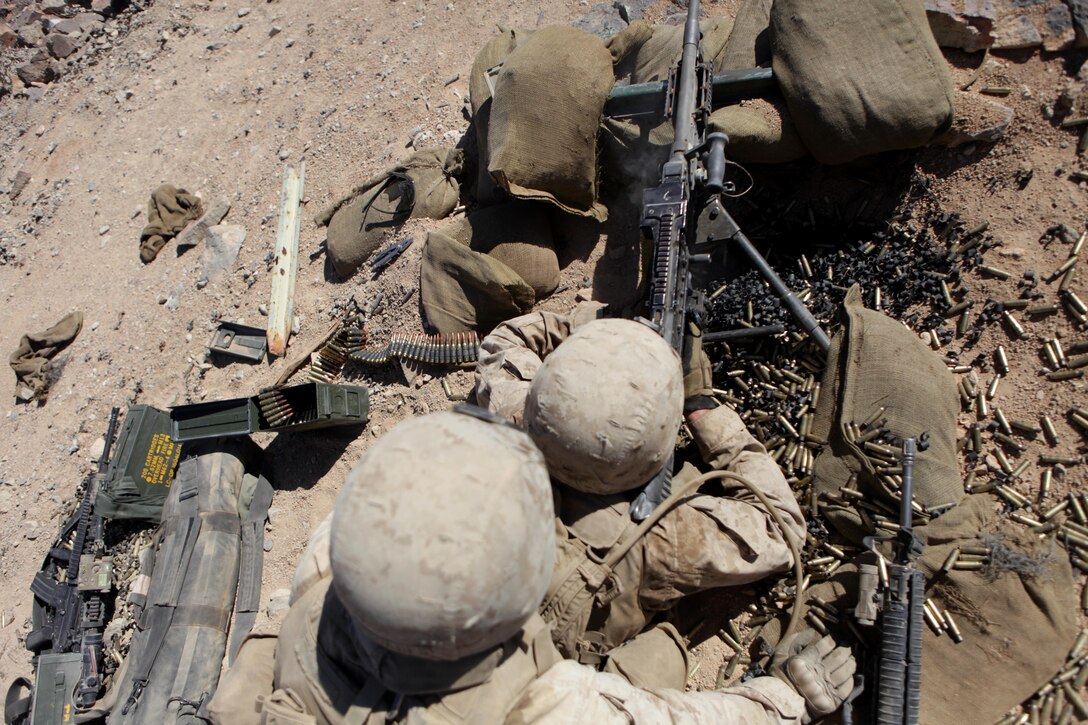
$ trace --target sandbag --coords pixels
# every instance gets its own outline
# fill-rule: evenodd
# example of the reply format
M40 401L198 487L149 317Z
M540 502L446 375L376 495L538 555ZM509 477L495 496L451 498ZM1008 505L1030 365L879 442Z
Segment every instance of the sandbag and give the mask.
M763 67L771 63L771 54L769 32L769 25L772 0L746 0L738 11L728 38L715 62L715 71L759 67Z
M807 151L799 136L793 123L780 99L754 99L743 101L740 105L727 106L716 110L711 114L708 124L710 130L725 132L729 139L726 154L728 158L743 162L762 163L782 163L795 160L806 155Z
M466 232L447 229L443 232L429 232L423 251L420 280L420 299L426 321L439 332L477 331L485 333L504 320L529 312L536 301L534 290L520 276L506 265L489 255L474 251L466 244L457 241L449 235L463 236Z
M137 623L125 672L117 687L117 706L109 716L109 725L143 723L184 723L191 725L207 722L206 706L217 685L227 647L227 639L241 567L243 527L259 481L246 469L253 469L261 450L249 439L219 439L195 449L192 456L181 463L164 507L153 574L147 596L147 605ZM260 568L255 574L259 601ZM250 590L244 597L251 602L254 594ZM271 492L266 489L265 512ZM263 513L259 525L263 533Z
M629 76L632 84L666 80L679 61L682 53L683 25L654 25L647 36L645 22L637 21L608 41L618 57L614 76L621 78ZM704 59L714 61L722 52L733 26L733 20L727 17L716 17L700 21L702 55Z
M455 240L470 247L473 251L486 254L506 265L532 287L538 301L551 294L559 284L559 266L548 210L544 205L514 200L502 204L476 209L469 213L464 224L456 224L448 231Z
M458 178L463 166L463 154L459 149L428 148L416 152L403 161L359 185L315 218L317 225L328 226L327 239L328 256L337 274L343 277L350 277L368 256L386 241L387 236L410 218L443 218L449 215L457 205L460 193Z
M472 120L477 142L478 156L477 171L472 195L478 203L485 203L500 200L504 195L487 171L488 163L488 130L492 96L487 79L487 71L503 62L510 53L533 32L532 30L510 29L500 29L500 33L483 46L474 60L469 80L470 102L473 116Z
M835 496L853 473L858 475L856 486L869 497L880 499L897 511L898 503L875 474L873 468L860 449L846 439L845 428L849 422L862 423L884 406L885 429L899 437L920 436L924 431L929 433L929 448L917 456L914 478L914 499L927 508L960 502L964 495L956 449L957 418L959 403L955 380L940 357L899 321L864 307L860 290L856 285L849 290L843 302L844 329L833 338L821 384L821 392L812 428L813 435L829 442L815 460L813 485L820 496ZM828 503L820 509L841 534L857 544L870 532L853 506Z
M1051 539L1041 543L1025 529L993 513L1000 502L988 494L979 494L917 530L927 546L916 566L927 576L926 595L942 610L949 610L965 640L957 645L947 634L937 637L928 626L924 628L920 722L928 724L990 725L1032 694L1060 670L1078 632L1073 575L1067 555ZM849 563L837 569L830 581L815 584L808 592L808 601L818 598L835 605L842 612L851 612L858 599L856 565ZM939 570L950 552L958 546L993 546L993 563L980 571L955 570L943 575Z
M611 57L602 40L576 28L552 26L537 31L511 52L497 77L487 133L488 171L498 186L513 197L548 202L570 213L605 220L608 211L597 199L597 131L607 96L613 85Z
M876 0L860 4L838 0L774 0L770 15L770 35L774 72L803 142L821 163L843 163L865 155L923 146L949 127L953 118L951 82L946 64L931 33L921 0Z

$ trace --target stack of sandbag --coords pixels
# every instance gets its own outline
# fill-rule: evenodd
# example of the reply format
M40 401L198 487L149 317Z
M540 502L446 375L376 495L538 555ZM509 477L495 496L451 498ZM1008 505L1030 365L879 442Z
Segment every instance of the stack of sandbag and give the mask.
M890 150L916 148L932 141L949 127L952 119L952 90L946 64L929 29L922 0L882 0L863 4L823 0L748 0L741 8L725 42L703 21L703 57L713 61L715 71L772 65L781 90L781 98L755 99L714 111L709 121L710 131L725 131L731 142L726 154L740 161L771 163L790 161L808 153L822 163L835 164ZM609 41L616 57L617 77L629 72L632 83L664 78L679 56L682 37L679 25L667 31L655 27L649 40L636 23ZM662 157L673 137L670 125L606 119L604 125L609 161L616 161L617 173L629 178L634 170ZM663 52L657 44L668 40L670 53ZM641 151L637 164L623 163Z
M315 218L320 226L327 226L327 250L329 259L338 276L348 277L409 218L426 218L441 219L451 214L458 203L460 192L459 176L463 167L463 153L457 149L429 148L418 151L403 161L360 184Z
M597 133L606 99L613 85L611 57L602 40L575 28L555 26L540 29L519 42L514 35L509 42L518 42L505 58L494 83L486 130L486 169L492 181L510 197L547 202L570 214L604 220L608 213L597 197Z
M474 210L465 218L429 234L423 250L420 289L421 302L427 322L439 332L474 330L486 332L502 321L530 311L536 302L552 293L559 284L559 267L549 210L544 204L512 200L505 203Z

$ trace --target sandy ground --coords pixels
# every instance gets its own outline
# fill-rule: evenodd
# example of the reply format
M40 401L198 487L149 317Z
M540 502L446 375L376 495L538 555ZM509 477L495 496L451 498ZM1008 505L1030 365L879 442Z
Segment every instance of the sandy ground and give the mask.
M33 179L15 201L0 193L0 239L16 257L0 267L0 351L14 350L22 333L43 330L74 309L85 313L84 331L66 352L68 362L45 407L9 404L0 409L0 573L6 592L0 599L0 683L31 670L23 644L31 604L27 586L100 437L111 407L140 402L161 406L254 394L277 379L285 364L208 364L204 351L219 318L263 326L270 285L266 257L272 249L283 167L306 158L307 174L296 307L300 328L288 356L316 342L350 298L365 309L380 291L384 300L367 326L372 335L420 328L417 291L421 241L434 222L415 222L403 231L418 242L377 282L365 274L339 282L326 269L314 214L359 181L409 152L409 131L417 128L437 142L452 145L468 125L462 112L473 55L499 25L535 26L569 22L589 9L584 3L474 2L360 0L356 3L283 1L256 4L240 19L236 3L160 2L136 16L130 31L91 65L47 88L40 101L9 97L0 102L0 187L24 169ZM1038 243L1043 231L1058 223L1085 230L1086 186L1069 176L1080 167L1075 130L1059 129L1043 108L1056 105L1083 57L1024 54L990 59L978 84L1013 87L1005 102L1017 112L1009 134L997 144L923 151L916 162L945 208L962 214L968 226L988 220L989 232L1006 243L990 260L1013 274L1009 280L971 279L973 297L1016 298L1016 280L1027 269L1046 277L1066 259L1067 245ZM364 430L258 437L276 485L264 574L264 596L287 587L310 530L329 512L341 481L367 444L400 419L450 405L436 375L443 375L455 396L471 388L471 371L430 371L410 384L392 367L354 376L373 388L372 420ZM233 204L226 222L245 226L247 237L236 267L199 289L202 248L177 256L171 243L153 264L141 265L136 248L150 191L165 181ZM1014 365L998 396L1008 416L1028 419L1049 411L1059 428L1058 455L1082 455L1084 439L1064 417L1068 406L1088 401L1083 381L1051 383L1040 377L1042 339L1084 340L1065 313L1024 324L1027 332L1013 341L999 325L989 328L972 356L1004 344ZM565 251L561 283L568 290L543 304L550 309L567 309L579 293L624 301L638 254L594 239ZM727 650L716 637L699 645L694 685L711 685ZM1084 465L1072 467L1051 496L1084 488ZM982 55L954 57L956 81L965 82ZM1023 190L1016 178L1029 167L1034 175ZM633 220L612 220L620 232L633 230ZM733 2L709 5L712 13L732 10ZM1045 285L1046 301L1056 301L1056 283ZM1035 456L1047 446L1040 438L1025 455ZM1086 298L1083 272L1072 288ZM1036 467L1023 480L1039 481Z

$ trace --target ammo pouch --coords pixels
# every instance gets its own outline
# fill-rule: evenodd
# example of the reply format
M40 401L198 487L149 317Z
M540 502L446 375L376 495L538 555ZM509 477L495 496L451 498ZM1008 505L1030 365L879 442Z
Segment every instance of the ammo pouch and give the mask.
M641 538L665 515L696 490L703 481L700 475L684 481L673 480L675 489L638 527L629 528L627 534L603 555L573 535L562 531L557 532L559 540L558 566L539 611L546 622L552 626L552 639L563 656L596 667L602 663L610 649L602 632L589 631L591 615L596 611L606 610L609 604L625 591L615 576L615 568Z

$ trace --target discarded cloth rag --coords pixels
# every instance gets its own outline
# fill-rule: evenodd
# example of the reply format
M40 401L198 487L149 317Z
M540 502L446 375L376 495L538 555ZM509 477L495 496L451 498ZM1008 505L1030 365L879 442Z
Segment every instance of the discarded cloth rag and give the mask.
M80 332L84 316L79 312L72 312L44 332L24 334L17 349L10 357L10 364L17 377L16 396L19 401L28 402L36 398L43 400L48 393L50 378L48 367L51 358L70 344Z
M200 198L182 189L178 189L168 184L163 184L153 192L148 205L148 223L140 234L140 259L146 264L154 260L167 241L179 233L192 221L200 217L203 212Z

